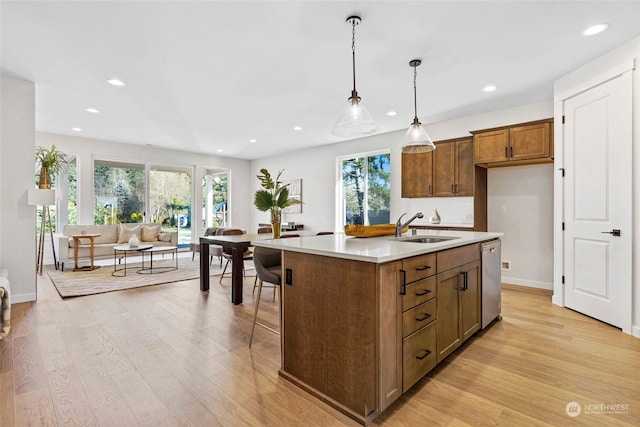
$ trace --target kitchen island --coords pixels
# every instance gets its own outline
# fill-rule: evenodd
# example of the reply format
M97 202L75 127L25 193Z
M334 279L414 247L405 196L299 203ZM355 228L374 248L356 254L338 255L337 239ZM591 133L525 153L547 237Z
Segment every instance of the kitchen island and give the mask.
M447 356L480 329L481 309L481 286L480 243L500 238L501 233L422 230L417 236L407 235L398 240L392 236L369 238L354 238L340 234L254 242L254 245L282 250L282 358L279 374L362 424L368 424ZM419 243L407 241L418 238L431 242L443 237L453 238L431 243Z

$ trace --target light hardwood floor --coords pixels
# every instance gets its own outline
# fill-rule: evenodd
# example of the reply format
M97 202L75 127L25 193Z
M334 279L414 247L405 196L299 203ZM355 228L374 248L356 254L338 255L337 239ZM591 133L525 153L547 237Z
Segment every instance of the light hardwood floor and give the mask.
M245 426L355 426L354 422L279 377L279 337L258 327L252 349L247 348L254 299L248 282L245 286L244 306L231 306L229 287L213 284L210 293L201 293L195 280L65 300L60 298L45 273L38 281L38 302L13 305L10 337L0 342L0 426ZM551 305L549 294L510 289L503 289L503 320L479 333L397 401L373 424L378 426L573 425L611 426L620 425L640 426L640 341L594 319ZM277 322L277 308L271 301L272 292L264 291L261 311L268 321ZM568 417L565 407L574 400L584 408L578 417ZM621 405L616 415L600 405Z

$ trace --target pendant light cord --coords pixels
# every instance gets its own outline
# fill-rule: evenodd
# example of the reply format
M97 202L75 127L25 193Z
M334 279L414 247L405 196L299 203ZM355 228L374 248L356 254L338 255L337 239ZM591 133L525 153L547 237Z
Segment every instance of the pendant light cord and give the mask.
M416 88L417 70L417 66L414 65L414 110L415 114L414 116L414 120L417 120L417 92Z
M355 63L355 33L356 19L352 20L352 59L353 81L353 91L355 94L356 90L356 84Z

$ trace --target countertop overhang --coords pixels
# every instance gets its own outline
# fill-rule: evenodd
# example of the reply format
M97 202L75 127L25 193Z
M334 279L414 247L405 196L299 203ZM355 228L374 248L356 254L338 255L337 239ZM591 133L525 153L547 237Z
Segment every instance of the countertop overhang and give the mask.
M455 237L455 239L434 243L420 243L395 240L395 236L387 236L364 238L347 236L341 233L331 235L305 236L294 238L261 240L252 242L254 246L340 258L375 263L383 263L480 242L500 238L504 233L494 232L483 232L436 230L418 230L417 236L432 236ZM406 233L401 237L406 238L411 237L412 233Z

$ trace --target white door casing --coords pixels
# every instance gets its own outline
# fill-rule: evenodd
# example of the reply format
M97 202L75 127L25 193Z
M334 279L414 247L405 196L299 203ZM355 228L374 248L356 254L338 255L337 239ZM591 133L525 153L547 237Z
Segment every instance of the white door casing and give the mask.
M565 178L564 183L564 276L565 280L564 295L565 306L620 328L630 335L632 323L632 94L632 72L628 71L612 79L567 99L563 103L564 124L563 128ZM614 230L620 230L620 235L606 234Z

